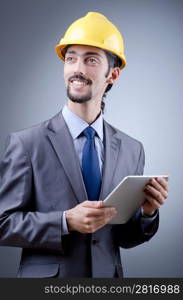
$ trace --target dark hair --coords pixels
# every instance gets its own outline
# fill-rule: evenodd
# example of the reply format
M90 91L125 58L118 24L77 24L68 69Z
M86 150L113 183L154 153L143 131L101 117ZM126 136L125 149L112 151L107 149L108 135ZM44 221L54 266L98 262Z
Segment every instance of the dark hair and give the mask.
M103 51L105 52L108 62L108 68L107 72L105 76L106 77L108 76L111 68L120 67L121 65L121 60L117 56L110 52L106 50ZM104 114L105 103L104 100L106 97L107 92L112 88L113 84L108 84L108 86L107 86L105 91L102 97L101 105L101 109Z

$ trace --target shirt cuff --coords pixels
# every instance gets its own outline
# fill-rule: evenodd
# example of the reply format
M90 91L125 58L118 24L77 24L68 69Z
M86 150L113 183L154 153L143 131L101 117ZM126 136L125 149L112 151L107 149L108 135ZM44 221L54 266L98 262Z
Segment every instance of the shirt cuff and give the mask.
M157 209L152 216L148 215L145 214L142 207L141 208L141 212L142 218L146 219L150 221L153 221L157 216L157 212L158 214Z
M62 220L62 235L70 234L69 233L67 223L65 214L65 210L63 213Z

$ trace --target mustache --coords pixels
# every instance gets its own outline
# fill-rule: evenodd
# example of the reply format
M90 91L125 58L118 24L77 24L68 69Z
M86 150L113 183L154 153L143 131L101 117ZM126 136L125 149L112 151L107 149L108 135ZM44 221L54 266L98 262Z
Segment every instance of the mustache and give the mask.
M74 75L70 77L69 77L68 81L73 81L74 79L78 79L82 81L85 81L87 83L85 84L91 85L92 83L93 82L89 79L84 77L85 76L79 75Z

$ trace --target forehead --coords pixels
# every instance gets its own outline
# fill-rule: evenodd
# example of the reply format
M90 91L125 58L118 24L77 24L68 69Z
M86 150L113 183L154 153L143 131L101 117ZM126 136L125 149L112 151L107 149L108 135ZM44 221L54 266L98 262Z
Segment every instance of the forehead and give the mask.
M96 47L84 45L73 45L69 46L66 52L67 55L67 53L71 53L81 56L89 55L94 55L99 56L105 59L106 58L106 54L105 54L104 50L101 49Z

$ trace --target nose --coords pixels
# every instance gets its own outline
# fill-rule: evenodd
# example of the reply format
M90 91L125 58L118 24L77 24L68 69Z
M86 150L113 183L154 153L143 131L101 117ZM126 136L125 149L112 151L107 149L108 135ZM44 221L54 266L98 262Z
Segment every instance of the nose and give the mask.
M78 58L73 67L74 68L73 72L74 70L74 74L83 74L84 76L85 72L85 65L83 61L81 60L83 59Z

